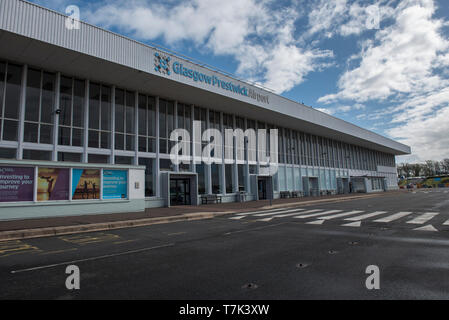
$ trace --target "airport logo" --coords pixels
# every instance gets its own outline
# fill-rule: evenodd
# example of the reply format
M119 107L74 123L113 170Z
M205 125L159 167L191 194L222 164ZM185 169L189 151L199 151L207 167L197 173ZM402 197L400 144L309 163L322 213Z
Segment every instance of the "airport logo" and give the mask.
M170 67L170 57L157 52L155 52L154 57L154 61L155 71L169 76L171 74Z
M248 88L242 84L235 83L232 81L224 80L215 75L210 75L203 73L184 65L184 64L177 61L172 61L169 56L159 52L154 52L154 69L155 71L165 75L170 76L172 72L177 75L193 80L193 81L202 83L228 91L232 93L248 97L262 103L269 104L269 96L258 93L253 89Z

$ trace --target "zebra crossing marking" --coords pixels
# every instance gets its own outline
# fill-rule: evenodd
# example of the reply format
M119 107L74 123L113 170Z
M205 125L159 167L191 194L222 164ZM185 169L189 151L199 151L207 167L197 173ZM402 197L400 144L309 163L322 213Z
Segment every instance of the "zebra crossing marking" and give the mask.
M346 212L338 214L328 216L320 217L317 219L327 220L339 218L343 217L360 213L364 212L365 211L353 210L355 211Z
M344 224L341 226L352 227L361 227L361 221L355 221L357 222L346 223L348 224Z
M427 226L419 227L412 230L419 231L423 231L438 232L438 230L434 227L432 226L434 225L425 225Z
M298 214L298 212L294 212L294 213L278 215L275 215L271 217L262 219L258 219L257 221L267 222L273 220L275 218L279 218L291 216L294 216Z
M273 212L257 214L253 215L256 216L264 216L275 215L284 213L295 212L300 213L298 212L305 210L303 209L289 209L291 210L286 210Z
M302 214L295 217L295 218L299 218L301 219L313 217L320 216L324 215L329 214L341 212L344 210L331 210L317 213L305 215L303 214L308 213L312 213L310 212L314 210L310 210L310 211L303 212ZM322 210L317 210L320 211Z
M308 222L305 224L318 225L322 225L324 222L324 220L315 220L317 221Z
M399 212L394 214L380 219L374 220L374 222L377 222L386 223L394 221L409 215L413 213L414 212Z
M428 212L423 214L422 214L414 219L406 222L409 224L423 224L430 220L439 214L439 213L432 212Z
M374 211L376 212L365 214L360 216L352 217L344 219L344 220L349 221L355 221L364 220L368 218L369 218L383 214L388 213L385 211Z
M254 214L265 213L277 211L282 211L287 209L285 208L276 208L278 209L261 210L257 211L245 212L236 214L236 215L241 216L250 215Z

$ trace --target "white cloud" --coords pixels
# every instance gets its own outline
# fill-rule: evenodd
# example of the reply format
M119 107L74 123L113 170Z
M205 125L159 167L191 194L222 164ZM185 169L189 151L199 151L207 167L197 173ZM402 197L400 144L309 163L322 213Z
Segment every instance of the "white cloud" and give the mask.
M401 159L438 160L449 156L449 128L445 124L449 115L449 73L447 68L449 64L449 41L441 29L448 23L433 16L436 9L433 0L402 0L394 10L394 24L377 32L374 40L364 40L361 52L357 58L359 63L356 67L345 72L340 78L338 84L339 92L321 97L319 101L325 103L344 101L380 101L384 103L388 100L390 105L395 101L395 105L369 113L360 114L357 119L370 120L380 123L389 118L391 121L386 132L389 136L411 146L413 155Z
M364 42L362 51L359 57L361 61L359 66L344 73L338 81L339 92L335 94L330 94L320 98L320 102L327 103L341 99L364 101L375 99L384 100L395 94L414 94L418 92L425 92L439 88L444 83L441 78L433 73L434 66L439 62L441 52L447 50L449 43L440 33L442 21L432 18L435 9L432 1L426 0L419 1L405 0L396 9L396 23L389 27L378 32L375 41L368 40Z
M244 78L258 82L280 93L286 91L303 82L309 73L327 66L323 61L333 56L331 51L299 46L294 36L295 30L294 24L301 14L292 7L275 10L269 8L275 1L237 0L191 0L180 2L153 3L146 1L137 1L125 2L115 1L101 4L86 14L89 22L111 29L117 29L121 32L144 41L161 38L172 47L183 47L185 41L192 41L197 49L208 50L215 55L230 55L238 62L237 73Z
M344 36L359 35L364 32L378 27L381 21L390 18L393 13L393 9L388 4L384 4L385 0L380 0L369 3L366 1L330 0L322 0L314 4L308 15L309 23L308 37L317 34L324 34L324 36L330 38L336 35Z

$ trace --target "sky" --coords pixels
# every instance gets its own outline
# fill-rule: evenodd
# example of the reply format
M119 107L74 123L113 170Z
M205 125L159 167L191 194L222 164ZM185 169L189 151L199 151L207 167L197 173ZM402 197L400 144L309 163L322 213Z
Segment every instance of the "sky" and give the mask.
M427 160L441 160L449 156L449 1L445 0L212 0L101 0L97 1L73 0L37 0L33 2L66 14L67 5L79 6L81 20L148 44L161 46L195 59L246 80L258 83L281 95L408 145L412 148L412 155L398 157L397 162L419 162Z

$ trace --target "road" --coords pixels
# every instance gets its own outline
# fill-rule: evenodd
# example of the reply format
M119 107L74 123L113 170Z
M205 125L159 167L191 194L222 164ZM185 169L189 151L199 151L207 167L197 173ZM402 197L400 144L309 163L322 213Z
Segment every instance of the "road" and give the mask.
M0 299L192 299L428 299L447 299L449 295L449 195L448 189L440 189L387 195L359 200L346 201L224 216L211 219L63 236L0 242ZM81 275L80 290L68 290L65 285L67 275L65 271L68 265L78 265ZM368 290L364 284L368 276L365 271L369 265L377 265L380 271L380 290Z

